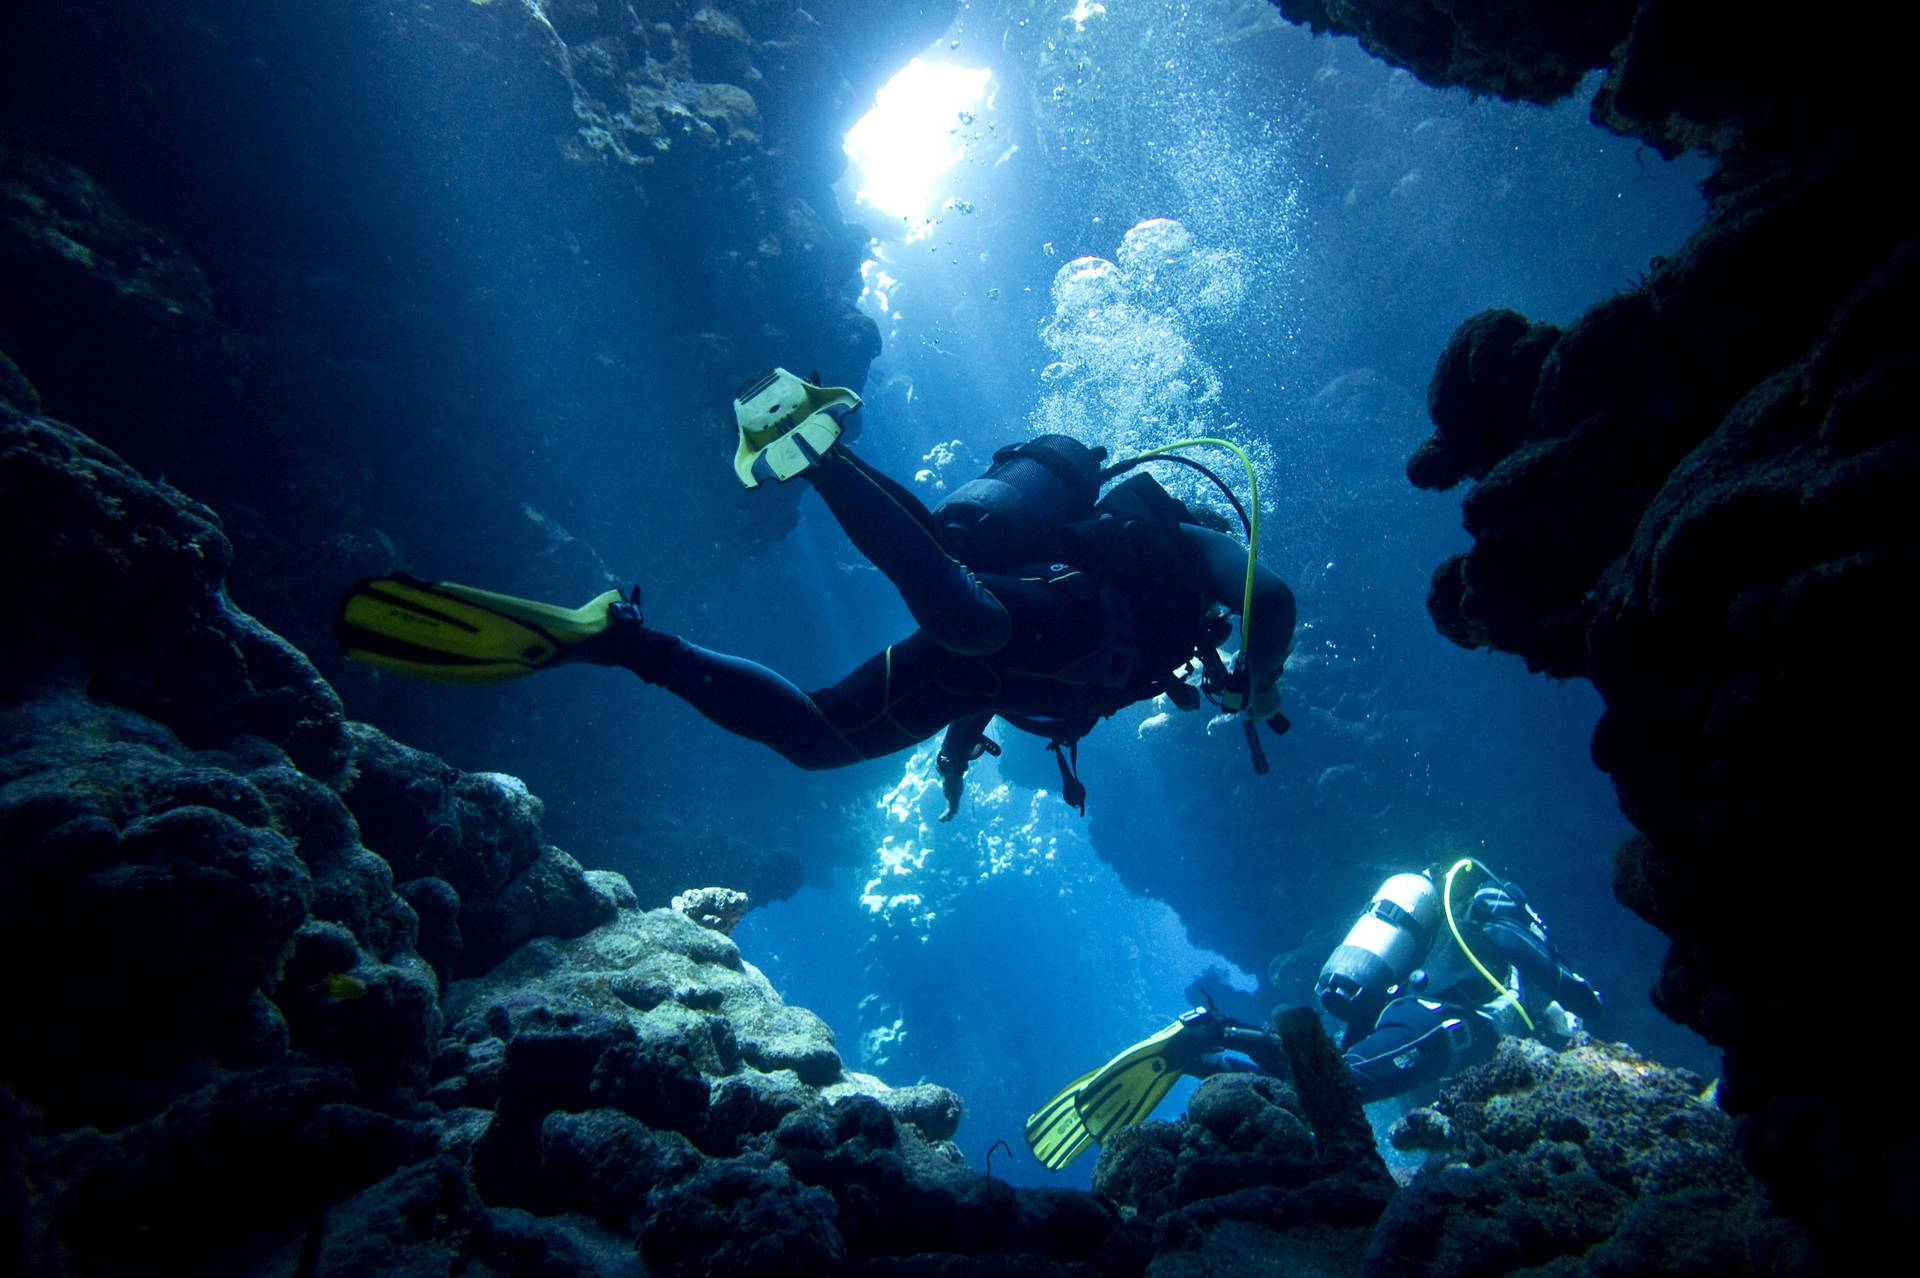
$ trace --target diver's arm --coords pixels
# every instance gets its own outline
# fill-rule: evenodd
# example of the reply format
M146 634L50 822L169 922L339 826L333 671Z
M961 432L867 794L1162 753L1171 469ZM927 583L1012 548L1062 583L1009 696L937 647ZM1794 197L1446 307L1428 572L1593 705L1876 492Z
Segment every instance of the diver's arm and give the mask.
M1291 646L1296 618L1296 604L1291 590L1278 575L1256 563L1253 586L1251 635L1252 650L1249 654L1255 687L1264 687L1277 680ZM1202 566L1207 586L1215 601L1238 614L1244 601L1247 555L1245 548L1230 536L1194 525L1182 524L1179 532Z

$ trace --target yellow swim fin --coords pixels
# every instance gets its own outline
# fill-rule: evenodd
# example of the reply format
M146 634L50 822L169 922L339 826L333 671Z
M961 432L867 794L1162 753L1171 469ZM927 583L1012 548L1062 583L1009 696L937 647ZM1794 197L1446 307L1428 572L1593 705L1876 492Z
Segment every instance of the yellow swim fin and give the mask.
M578 608L570 609L447 582L431 583L403 574L359 581L345 595L336 618L336 635L345 656L382 669L446 683L489 684L515 679L571 658L577 646L607 630L610 607L623 597L612 589Z
M1093 1143L1104 1143L1118 1130L1145 1120L1187 1068L1219 1043L1216 1015L1207 1008L1195 1008L1150 1037L1122 1051L1102 1067L1076 1079L1027 1119L1026 1140L1040 1162L1051 1170L1060 1170Z
M1040 1163L1051 1171L1058 1171L1079 1156L1092 1142L1092 1136L1081 1119L1076 1104L1080 1091L1099 1071L1093 1070L1070 1083L1026 1120L1025 1139Z
M734 468L743 485L752 489L768 478L783 483L809 468L834 445L841 433L841 418L861 406L861 398L850 389L816 386L777 366L751 378L735 393L734 408L739 437Z
M1074 1105L1092 1140L1104 1144L1116 1130L1143 1121L1178 1080L1184 1065L1192 1062L1190 1052L1169 1050L1187 1028L1185 1021L1177 1021L1151 1037L1127 1049L1095 1073L1079 1091Z

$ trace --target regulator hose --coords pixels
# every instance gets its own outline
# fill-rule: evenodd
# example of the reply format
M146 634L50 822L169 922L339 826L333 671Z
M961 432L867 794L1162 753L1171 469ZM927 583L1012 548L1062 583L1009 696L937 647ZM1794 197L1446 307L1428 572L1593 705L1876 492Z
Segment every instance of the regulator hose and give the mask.
M1240 517L1247 536L1248 553L1240 617L1241 653L1248 654L1251 606L1254 583L1260 513L1257 473L1247 453L1237 444L1216 437L1197 437L1154 448L1122 460L1100 472L1102 483L1138 465L1155 460L1176 461L1199 470L1221 488ZM1213 446L1231 451L1242 463L1249 480L1251 517L1224 482L1208 468L1187 458L1171 455L1197 446Z
M1504 997L1508 999L1519 1013L1530 1032L1537 1034L1537 1028L1519 999L1511 989L1493 975L1467 945L1459 930L1452 910L1451 892L1455 876L1466 867L1479 865L1473 857L1462 857L1446 873L1443 886L1443 910L1454 940L1473 967ZM1498 882L1498 877L1481 865L1482 870Z

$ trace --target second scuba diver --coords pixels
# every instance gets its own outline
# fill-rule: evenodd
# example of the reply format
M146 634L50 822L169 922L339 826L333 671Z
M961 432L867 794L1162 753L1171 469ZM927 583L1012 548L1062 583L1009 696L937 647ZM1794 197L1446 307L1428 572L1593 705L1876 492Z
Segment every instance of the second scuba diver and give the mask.
M1314 988L1324 1008L1344 1024L1343 1058L1363 1104L1390 1098L1492 1057L1501 1034L1523 1032L1560 1048L1602 1011L1598 991L1562 961L1546 927L1518 887L1468 857L1445 870L1393 875L1382 884L1319 974ZM1199 1007L1065 1087L1028 1119L1024 1135L1038 1160L1057 1171L1094 1143L1104 1144L1114 1132L1145 1120L1182 1074L1202 1076L1224 1072L1289 1073L1280 1039L1268 1030L1242 1024L1207 1007ZM1436 966L1461 959L1455 978L1436 984L1425 965L1443 933L1453 942L1433 957ZM1477 881L1470 898L1460 901L1455 886L1464 874Z
M1195 522L1191 511L1142 472L1100 493L1118 475L1184 444L1105 466L1106 450L1052 434L996 451L993 467L930 510L912 493L864 463L840 439L842 418L862 402L851 390L815 386L780 368L750 379L736 395L736 474L747 487L802 478L819 493L852 542L896 587L919 628L827 688L807 693L765 665L712 651L645 625L638 596L609 591L577 610L401 575L358 582L342 603L336 630L346 655L388 669L454 683L500 682L567 660L622 667L678 696L719 727L769 746L802 769L828 769L892 754L946 730L938 761L952 818L969 761L1000 748L984 734L993 716L1047 740L1059 763L1064 798L1084 812L1085 791L1073 769L1077 743L1103 716L1160 693L1191 710L1201 698L1185 677L1196 668L1221 709L1242 714L1256 769L1266 768L1253 725L1285 731L1277 685L1296 623L1294 598L1282 579L1253 562L1259 503L1250 521L1227 487L1201 465L1173 455L1218 483L1247 525L1248 546ZM1216 652L1229 631L1228 612L1241 616L1241 649L1230 671Z

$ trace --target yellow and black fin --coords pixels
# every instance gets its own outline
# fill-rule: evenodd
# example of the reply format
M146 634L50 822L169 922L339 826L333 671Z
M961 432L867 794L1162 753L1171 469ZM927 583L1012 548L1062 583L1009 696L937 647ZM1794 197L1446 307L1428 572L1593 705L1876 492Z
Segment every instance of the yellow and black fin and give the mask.
M509 681L569 659L575 646L603 633L609 625L609 608L622 599L619 590L608 591L581 607L571 609L446 582L432 583L404 574L358 581L345 595L336 618L336 635L345 656L386 670L446 683L487 684Z
M1079 1156L1094 1140L1080 1117L1076 1103L1081 1088L1100 1071L1094 1070L1075 1080L1028 1118L1025 1128L1025 1139L1040 1163L1051 1171L1058 1171Z
M1185 1021L1177 1021L1161 1031L1121 1053L1094 1074L1079 1090L1074 1105L1092 1140L1104 1144L1115 1131L1145 1120L1182 1075L1181 1065L1191 1057L1187 1051L1171 1052L1172 1044L1188 1029Z
M1041 1164L1056 1172L1094 1143L1104 1144L1117 1130L1145 1120L1180 1078L1185 1067L1205 1051L1206 1036L1193 1031L1205 1009L1197 1009L1148 1038L1122 1051L1105 1065L1075 1080L1029 1117L1024 1135Z

